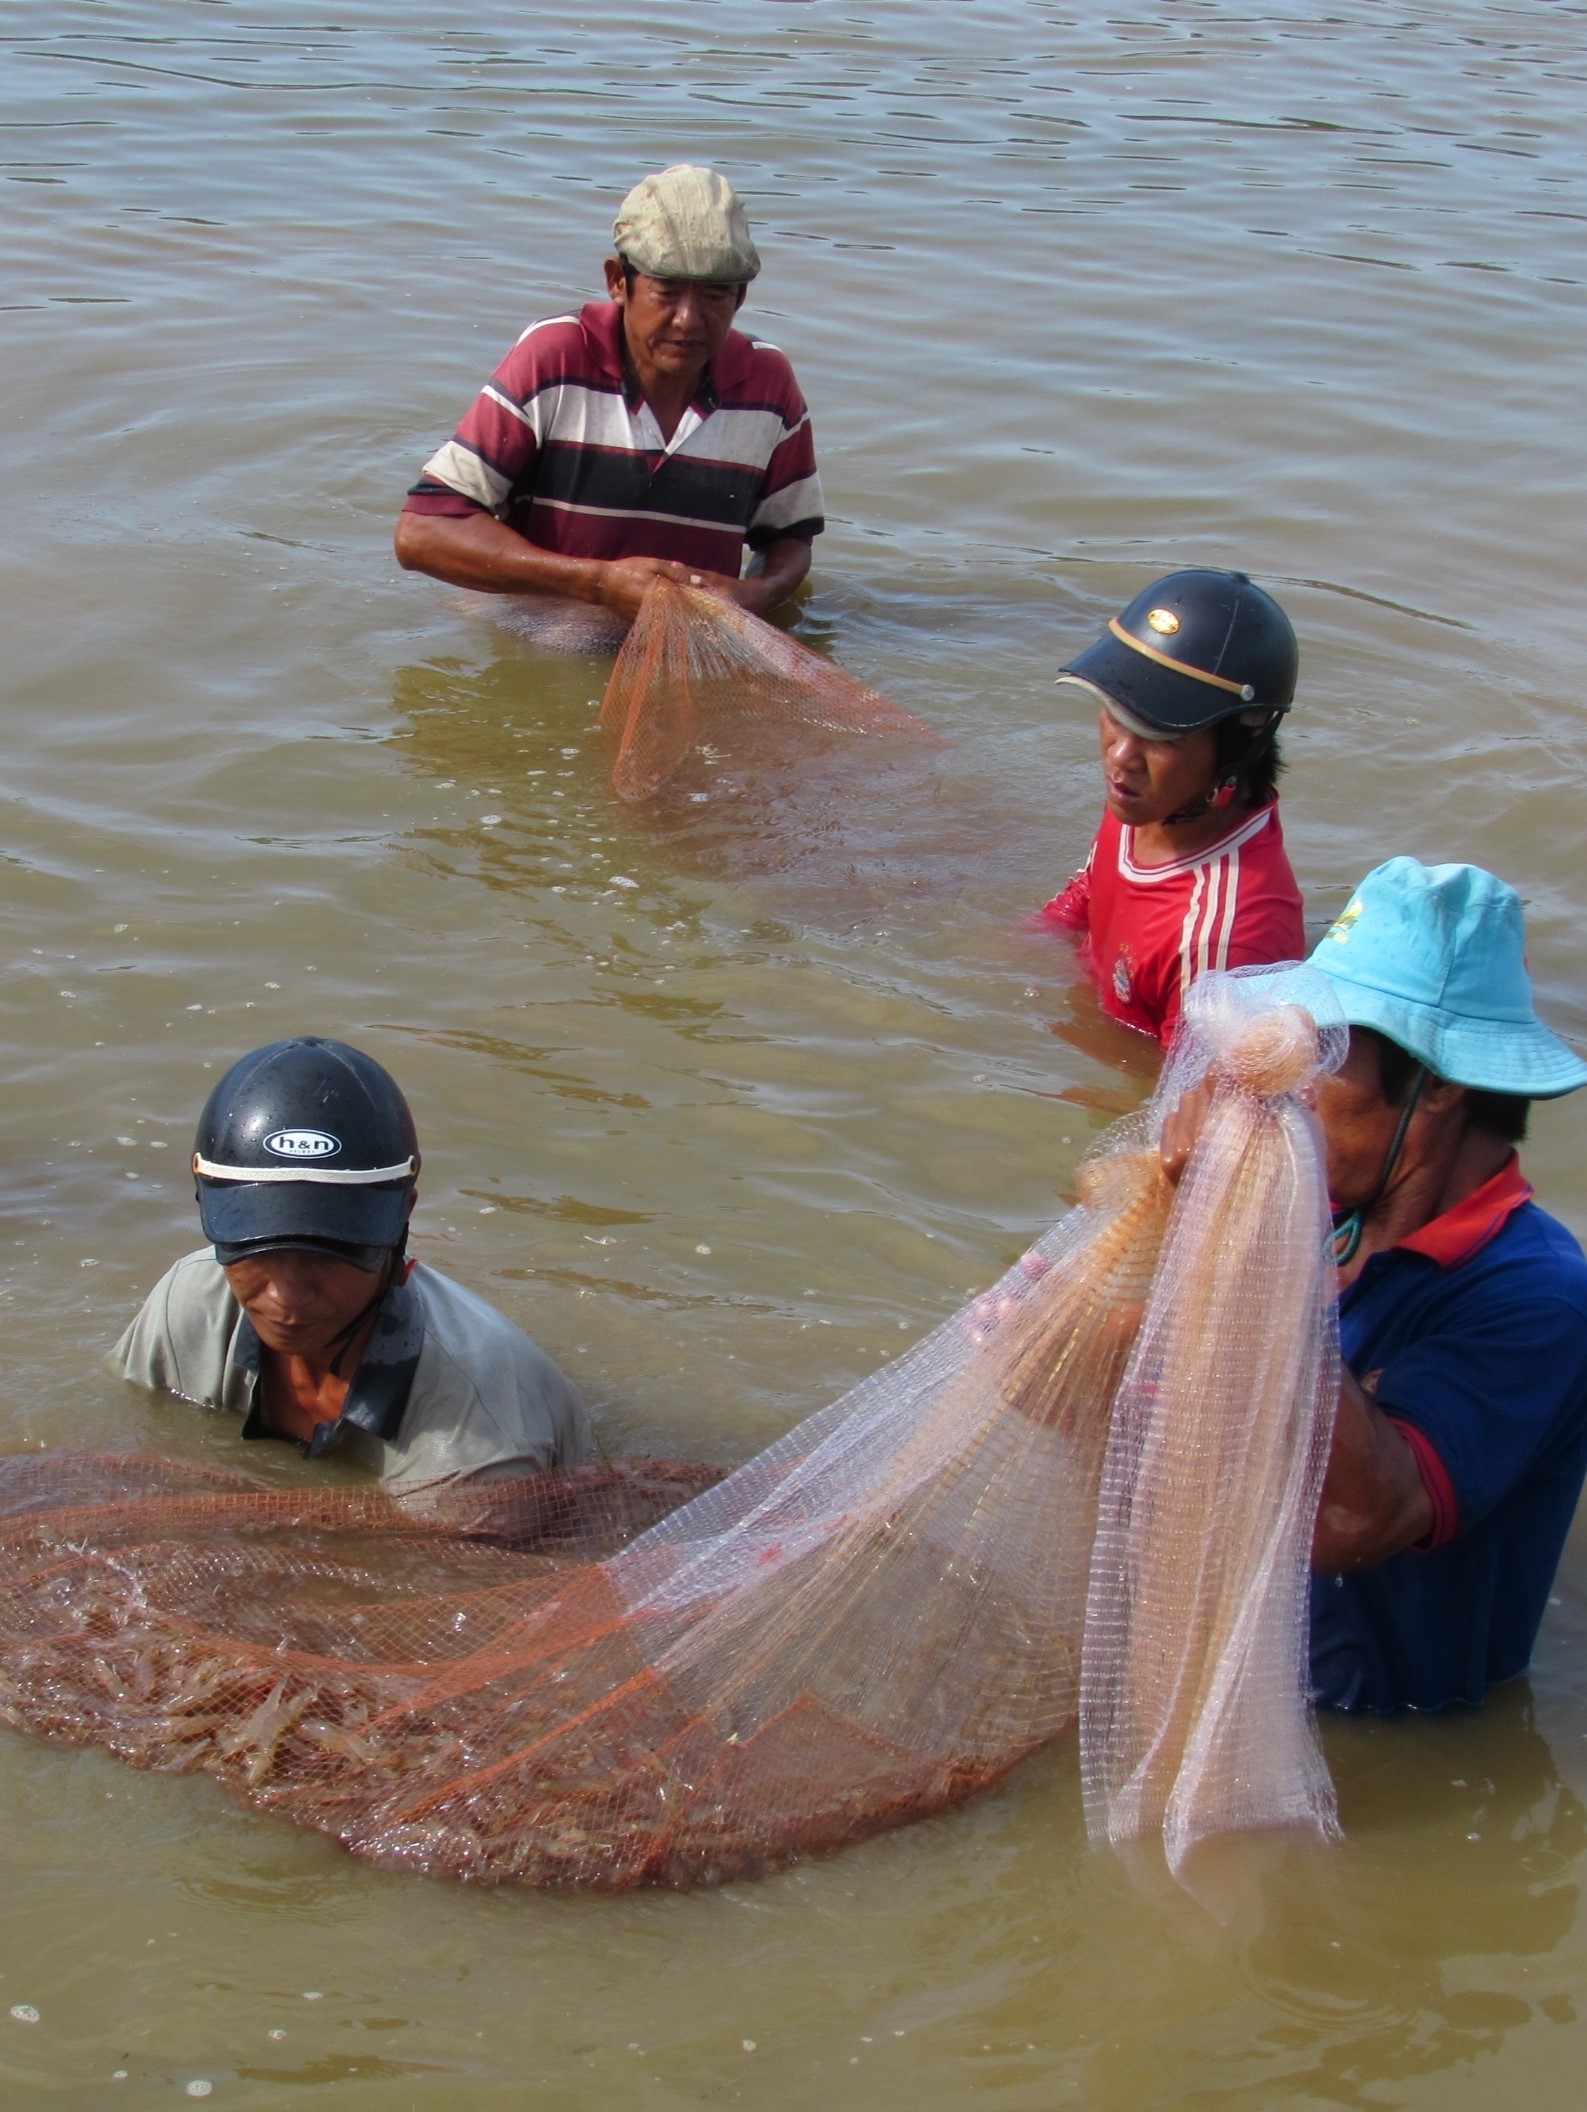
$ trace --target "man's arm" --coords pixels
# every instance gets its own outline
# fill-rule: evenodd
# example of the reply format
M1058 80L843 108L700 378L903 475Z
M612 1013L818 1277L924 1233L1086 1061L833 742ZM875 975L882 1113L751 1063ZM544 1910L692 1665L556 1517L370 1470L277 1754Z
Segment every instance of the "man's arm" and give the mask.
M1059 896L1049 900L1037 914L1037 921L1051 927L1082 933L1090 927L1091 863L1089 857L1086 865L1075 873Z
M1376 1406L1347 1367L1342 1370L1334 1428L1311 1549L1311 1568L1330 1574L1370 1568L1430 1536L1436 1523L1433 1503L1424 1484L1413 1447L1393 1421ZM1165 1119L1159 1147L1165 1174L1177 1185L1206 1116L1214 1088L1210 1077L1183 1098Z
M1371 1568L1430 1536L1435 1523L1434 1505L1423 1482L1414 1450L1391 1419L1376 1407L1347 1368L1342 1374L1337 1414L1311 1550L1311 1568L1330 1574Z
M464 515L402 512L393 538L397 559L404 569L421 571L453 585L483 592L557 594L611 610L628 621L636 617L646 589L656 577L703 584L715 580L669 560L639 557L611 560L562 556L537 546L488 512L480 510Z

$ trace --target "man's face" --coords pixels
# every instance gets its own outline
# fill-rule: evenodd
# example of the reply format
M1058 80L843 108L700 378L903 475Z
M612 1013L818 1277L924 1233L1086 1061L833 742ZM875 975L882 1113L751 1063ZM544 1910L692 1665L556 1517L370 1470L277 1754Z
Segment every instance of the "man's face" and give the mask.
M1213 790L1218 740L1213 729L1201 729L1176 738L1146 739L1126 729L1104 708L1098 713L1105 800L1109 812L1122 824L1141 826L1161 822Z
M662 280L636 272L630 280L615 258L606 266L609 291L622 310L629 354L642 377L652 375L694 381L724 344L745 294L745 286L689 280Z
M381 1281L378 1275L313 1249L280 1249L228 1265L224 1271L233 1293L266 1348L281 1354L315 1359L326 1355L369 1304Z
M1324 1132L1329 1196L1335 1208L1347 1210L1367 1205L1375 1195L1404 1107L1391 1104L1383 1095L1378 1050L1371 1041L1352 1033L1349 1052L1341 1069L1320 1081L1315 1093L1315 1108Z

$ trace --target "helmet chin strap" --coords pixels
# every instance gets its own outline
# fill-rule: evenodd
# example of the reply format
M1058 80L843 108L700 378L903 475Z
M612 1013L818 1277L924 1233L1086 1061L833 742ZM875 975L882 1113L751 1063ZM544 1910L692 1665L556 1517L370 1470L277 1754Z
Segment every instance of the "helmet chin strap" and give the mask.
M1237 772L1220 780L1206 793L1165 817L1166 824L1171 825L1199 819L1211 812L1226 808L1233 800L1239 788L1240 776Z
M1265 714L1240 714L1241 723L1247 727L1250 737L1245 746L1233 760L1232 767L1225 765L1225 773L1205 792L1165 818L1168 826L1196 820L1230 805L1240 791L1245 777L1247 764L1260 748L1264 739L1272 735L1283 717L1282 711L1272 711Z
M1382 1200L1394 1173L1423 1087L1430 1075L1427 1065L1419 1063L1374 1191L1368 1201L1348 1211L1334 1213L1331 1243L1332 1257L1336 1267L1347 1267L1358 1252L1368 1216Z
M350 1323L329 1340L326 1346L337 1352L328 1367L331 1377L342 1378L342 1365L347 1353L369 1319L386 1297L402 1264L406 1249L407 1229L406 1225L397 1244L390 1249L375 1292Z

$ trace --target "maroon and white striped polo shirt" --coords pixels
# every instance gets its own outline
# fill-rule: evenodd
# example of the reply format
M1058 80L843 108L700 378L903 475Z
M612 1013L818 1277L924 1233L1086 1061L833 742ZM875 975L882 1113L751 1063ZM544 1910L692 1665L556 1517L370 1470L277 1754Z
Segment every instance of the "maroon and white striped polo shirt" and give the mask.
M534 325L519 339L476 400L453 438L429 460L406 502L410 512L458 515L487 509L541 548L573 557L660 557L738 577L745 543L758 550L783 537L813 538L825 525L809 416L788 361L778 349L733 330L713 360L669 443L651 411L624 378L621 308L608 300Z

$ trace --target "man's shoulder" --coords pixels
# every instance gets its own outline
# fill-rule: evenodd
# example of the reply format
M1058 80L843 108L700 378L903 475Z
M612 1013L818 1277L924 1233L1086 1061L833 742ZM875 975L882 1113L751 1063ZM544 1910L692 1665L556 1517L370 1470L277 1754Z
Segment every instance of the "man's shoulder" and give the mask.
M526 384L540 388L558 380L580 380L593 383L608 382L621 385L621 358L611 320L618 312L609 304L593 303L576 313L568 312L536 320L522 332L498 368L498 376L520 391Z
M1221 863L1246 880L1276 876L1299 897L1284 843L1277 796L1242 817L1192 862L1208 867Z
M229 1324L235 1304L227 1277L208 1245L178 1258L153 1287L145 1301L144 1311L159 1310L171 1321L211 1319Z
M1299 914L1303 899L1284 841L1278 801L1276 797L1251 817L1251 833L1242 839L1237 851L1241 881L1250 890L1253 900L1276 900L1292 906Z
M112 1366L129 1380L216 1406L228 1386L228 1351L240 1315L226 1278L209 1247L187 1254L172 1264L151 1290L112 1352Z
M1095 830L1083 869L1090 873L1093 884L1106 890L1126 883L1121 854L1122 833L1119 823L1105 807Z
M435 1269L419 1264L409 1279L424 1318L424 1338L420 1363L396 1452L384 1475L388 1481L419 1483L516 1464L522 1471L580 1460L590 1451L589 1423L580 1391L546 1352L489 1302Z
M749 400L804 412L803 399L790 361L781 349L768 341L734 329L712 362L712 377L721 396L730 402Z
M1533 1200L1514 1210L1493 1240L1473 1258L1478 1265L1486 1262L1488 1272L1510 1275L1580 1307L1587 1315L1587 1255L1573 1232Z
M1444 1263L1414 1248L1386 1250L1379 1287L1370 1302L1376 1311L1399 1305L1413 1340L1475 1330L1487 1337L1579 1344L1587 1366L1587 1257L1572 1232L1540 1206L1530 1200L1513 1209L1494 1233L1463 1258Z
M1279 861L1288 870L1287 852L1285 848L1279 800L1277 794L1246 816L1244 820L1231 834L1230 840L1245 861Z
M792 376L793 370L791 362L782 349L770 340L748 332L732 331L729 339L739 339L747 349L748 361L752 368L765 373Z
M441 1272L423 1263L416 1265L409 1282L421 1305L427 1342L484 1391L491 1390L485 1375L497 1373L506 1365L538 1387L559 1383L570 1385L554 1361L533 1339L487 1300Z
M479 1334L530 1339L487 1300L431 1265L421 1262L415 1264L408 1280L410 1289L418 1298L427 1330L444 1339L454 1336L463 1341Z

